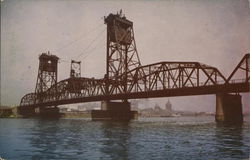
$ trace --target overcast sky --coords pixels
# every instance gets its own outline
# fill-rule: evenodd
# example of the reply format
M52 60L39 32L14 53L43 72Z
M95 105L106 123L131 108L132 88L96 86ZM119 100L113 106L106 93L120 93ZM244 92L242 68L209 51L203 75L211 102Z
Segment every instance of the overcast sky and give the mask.
M73 59L82 61L82 76L87 77L93 77L102 78L105 72L105 44L106 36L105 31L106 27L103 23L103 17L111 13L115 13L122 9L128 19L134 22L135 37L140 59L143 65L160 61L197 61L217 67L227 78L228 76L246 53L250 53L250 12L248 0L178 0L156 1L117 1L49 0L1 0L1 105L15 105L19 104L21 97L28 93L34 92L36 82L38 67L38 56L43 52L50 51L62 59L59 65L59 80L69 77L70 63L64 62ZM215 95L209 95L207 96L184 97L170 98L170 99L176 109L202 111L215 111ZM243 94L244 111L249 110L249 94ZM165 103L168 98L162 98L158 103ZM79 59L75 58L81 55Z

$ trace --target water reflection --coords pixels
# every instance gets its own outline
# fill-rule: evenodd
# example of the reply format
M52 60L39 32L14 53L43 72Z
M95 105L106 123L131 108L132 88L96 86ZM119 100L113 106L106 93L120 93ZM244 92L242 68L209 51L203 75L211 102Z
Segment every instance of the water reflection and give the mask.
M57 120L49 120L51 121L42 120L38 119L35 127L34 128L30 128L30 135L28 138L32 147L36 149L35 152L32 153L32 159L39 159L46 158L53 159L55 158L53 154L56 150L59 139L58 134L60 131L60 127L59 129L58 125L51 125L51 123L57 124ZM47 154L42 154L45 153Z
M32 150L32 152L27 152L26 156L32 159L89 159L112 159L116 160L121 158L124 159L128 159L128 150L130 135L130 122L94 122L80 119L72 120L65 119L55 120L49 120L37 119L33 127L27 128L26 133L29 133L26 139L30 143L30 148L24 149L28 151ZM24 152L24 150L20 149L19 152Z
M193 118L184 118L180 117L170 121L167 119L156 119L127 122L94 122L90 120L82 119L68 119L52 120L30 119L10 119L2 120L2 126L6 129L0 131L0 152L3 158L23 160L30 159L69 159L86 160L91 159L95 160L100 159L106 160L133 159L141 160L150 159L245 159L249 158L250 139L249 133L250 129L250 124L248 120L243 126L238 126L210 123L203 123L208 120L198 116L199 122Z
M101 128L103 131L103 138L101 141L103 147L100 149L103 154L107 156L108 159L116 160L121 158L125 160L128 159L129 141L131 134L130 122L116 122L104 121L106 122L102 122Z
M215 136L217 144L216 143L215 147L217 151L220 155L218 156L221 158L237 158L241 159L244 158L248 158L248 154L247 156L248 151L244 151L244 150L246 147L244 143L244 141L242 131L243 130L242 125L231 124L227 124L219 123L217 124L216 125Z
M29 129L29 133L30 133L27 139L30 143L31 147L34 148L34 152L30 153L33 160L34 159L73 159L77 157L76 155L80 155L84 149L84 146L81 140L82 140L81 130L82 130L80 121L74 120L69 121L65 120L46 120L38 119L36 125L32 128Z

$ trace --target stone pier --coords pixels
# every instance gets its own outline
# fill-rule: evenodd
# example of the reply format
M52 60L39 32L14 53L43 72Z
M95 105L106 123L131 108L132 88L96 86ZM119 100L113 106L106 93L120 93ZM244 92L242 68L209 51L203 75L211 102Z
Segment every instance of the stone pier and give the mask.
M60 117L60 115L59 108L57 107L33 107L35 106L30 107L24 106L26 107L18 107L18 114L22 116L23 117L33 117L50 118L56 118Z
M22 107L18 107L17 111L18 115L22 116L23 117L35 117L36 116L36 112L34 107L30 107L24 106Z
M226 93L218 93L220 94L216 94L216 113L215 118L216 122L235 123L242 123L243 121L242 108L241 95L238 94L234 95Z
M125 121L133 119L137 119L138 115L138 112L136 111L131 111L131 107L130 103L126 101L124 102L116 102L104 101L102 102L101 103L101 110L92 110L91 113L92 120L110 120Z
M59 118L60 116L59 108L55 106L51 107L41 107L37 108L36 112L37 112L39 117L44 118Z

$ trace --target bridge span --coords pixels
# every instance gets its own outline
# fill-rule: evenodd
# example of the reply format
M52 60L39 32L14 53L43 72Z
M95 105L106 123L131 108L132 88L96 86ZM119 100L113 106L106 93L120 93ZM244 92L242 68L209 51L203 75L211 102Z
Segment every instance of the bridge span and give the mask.
M57 56L45 53L41 54L39 58L39 68L35 92L27 94L21 99L19 108L20 114L26 115L35 112L36 107L42 110L51 106L57 106L67 104L100 101L106 101L102 105L103 114L109 118L111 114L105 114L116 109L114 114L121 115L126 112L125 116L129 119L132 117L126 113L130 113L130 105L126 100L131 99L162 97L184 96L199 95L216 94L217 99L216 103L217 111L216 121L222 121L234 119L238 121L243 121L242 114L241 98L239 98L239 93L245 92L249 92L250 88L249 64L250 54L246 54L232 72L228 79L215 67L197 62L172 62L167 61L146 65L141 65L135 43L133 27L133 22L129 21L126 17L121 14L111 14L105 18L105 24L107 24L107 34L106 73L103 79L98 79L81 77L80 62L76 61L72 61L70 78L57 82L57 68L58 58ZM121 104L110 102L113 100L122 100ZM91 116L102 116L101 112ZM237 79L239 74L242 79ZM126 107L117 107L118 105ZM77 68L73 68L74 64ZM235 93L236 95L228 94ZM227 111L231 114L226 114ZM226 101L231 103L230 105Z

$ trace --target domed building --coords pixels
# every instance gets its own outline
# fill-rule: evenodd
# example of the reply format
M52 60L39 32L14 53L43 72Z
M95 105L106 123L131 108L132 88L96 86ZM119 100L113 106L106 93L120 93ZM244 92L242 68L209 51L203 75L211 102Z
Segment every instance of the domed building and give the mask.
M172 111L172 105L170 101L169 102L169 98L168 101L165 105L165 110L171 113Z

